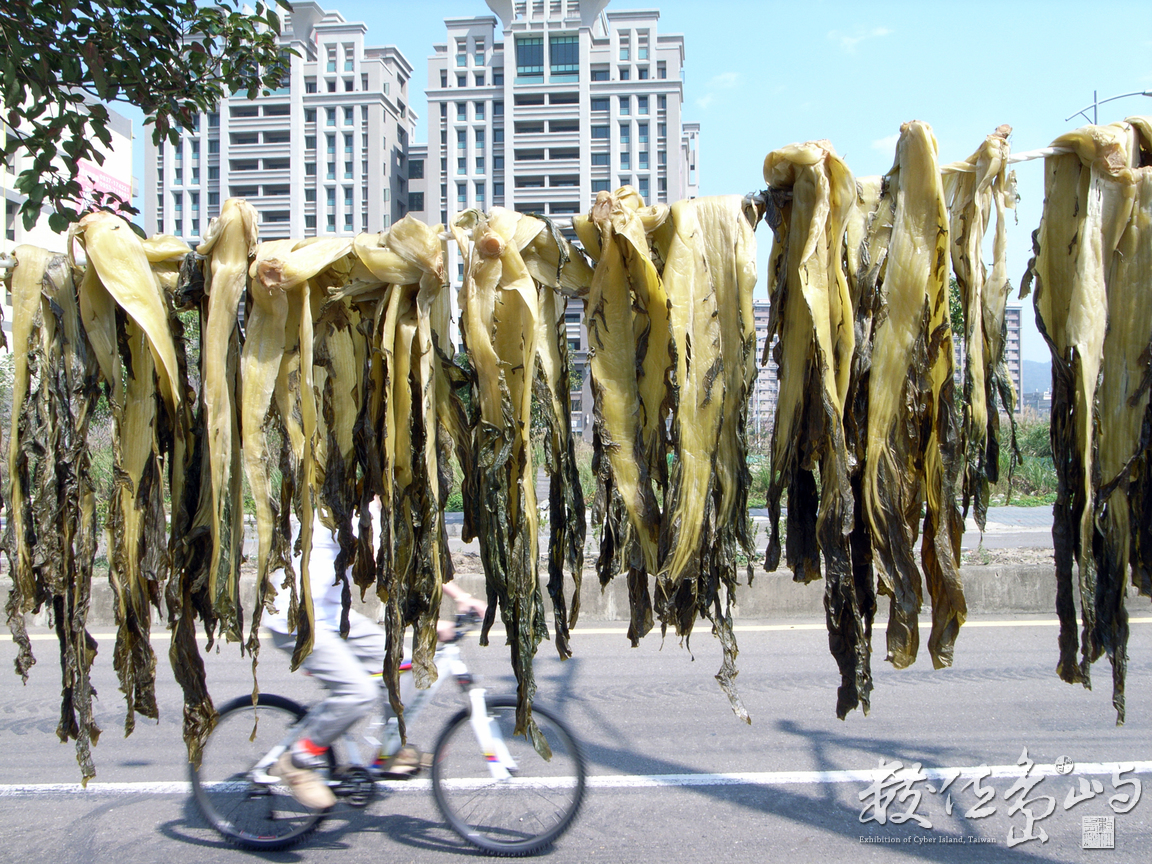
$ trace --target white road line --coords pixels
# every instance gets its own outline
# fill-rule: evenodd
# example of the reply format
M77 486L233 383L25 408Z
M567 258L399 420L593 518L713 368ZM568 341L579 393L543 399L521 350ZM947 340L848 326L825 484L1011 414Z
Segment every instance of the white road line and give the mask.
M967 620L962 628L1055 627L1059 625L1058 619L1052 618L1045 619L1001 620ZM735 625L733 629L737 633L748 632L824 631L827 626L823 623L795 623L793 624L745 625ZM570 632L576 637L584 635L627 635L627 628L618 627L585 628L577 627ZM31 641L57 641L57 636L53 633L37 633L28 635ZM151 638L157 640L167 640L171 637L167 630L159 630L151 632ZM1130 617L1129 625L1148 624L1152 623L1152 617ZM94 639L114 639L117 634L109 632L91 633ZM931 628L931 619L925 618L920 621L921 627ZM492 634L498 637L502 632L494 628Z
M891 772L887 769L874 768L851 770L752 772L646 775L596 775L587 778L587 786L594 789L671 787L815 785L845 783L870 783L884 778ZM86 788L77 783L17 784L0 784L0 797L23 797L77 795L99 796L147 794L152 795L189 795L189 782L90 782ZM976 777L1020 777L1024 772L1020 765L924 768L921 773L929 780ZM1133 761L1128 762L1078 763L1069 777L1102 775L1109 776L1121 771L1126 774L1152 774L1152 761ZM529 788L559 788L571 786L575 781L572 777L516 778L512 785ZM393 791L428 791L431 787L428 779L405 781L381 781L378 785ZM452 781L448 785L452 788L480 788L493 782L488 778ZM1055 765L1037 764L1032 767L1032 776L1059 776ZM895 776L900 779L914 770L907 764Z

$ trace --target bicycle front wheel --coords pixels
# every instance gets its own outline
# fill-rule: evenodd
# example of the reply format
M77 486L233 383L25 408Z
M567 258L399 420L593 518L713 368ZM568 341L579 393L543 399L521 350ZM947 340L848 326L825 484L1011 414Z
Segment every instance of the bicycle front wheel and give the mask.
M319 824L325 814L307 808L293 798L286 784L266 776L267 767L256 768L274 749L290 740L292 728L306 715L306 708L291 700L270 694L260 693L254 707L250 696L242 696L227 703L220 710L218 723L204 746L200 767L189 764L189 777L197 806L210 825L227 839L243 847L265 850L283 849L299 841Z
M567 829L577 814L584 795L586 767L579 746L564 724L545 709L534 707L532 713L553 754L550 760L542 759L526 736L514 736L516 705L515 698L502 697L488 701L487 708L517 768L510 779L494 780L471 726L470 713L465 709L452 718L436 744L432 770L432 784L437 804L452 828L469 842L490 853L502 855L527 855L547 847Z

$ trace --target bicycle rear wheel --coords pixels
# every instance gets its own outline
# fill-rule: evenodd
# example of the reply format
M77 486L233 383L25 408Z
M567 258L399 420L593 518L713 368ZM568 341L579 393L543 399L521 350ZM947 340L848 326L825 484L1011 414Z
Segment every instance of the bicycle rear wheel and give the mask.
M553 751L551 761L539 756L526 736L514 736L516 699L504 697L489 700L486 706L517 766L513 778L494 780L472 729L467 709L452 717L436 744L432 770L432 784L437 804L452 828L469 842L490 853L501 855L527 855L547 847L569 827L580 807L584 795L586 767L579 746L564 724L545 709L534 707L532 714Z
M308 809L293 798L286 784L279 782L258 782L252 768L291 734L291 730L307 712L306 708L291 700L270 694L260 693L255 707L250 696L242 696L227 703L221 709L218 723L205 744L199 769L189 763L189 775L195 800L201 813L213 828L230 841L247 848L267 850L282 849L294 844L317 827L325 813Z

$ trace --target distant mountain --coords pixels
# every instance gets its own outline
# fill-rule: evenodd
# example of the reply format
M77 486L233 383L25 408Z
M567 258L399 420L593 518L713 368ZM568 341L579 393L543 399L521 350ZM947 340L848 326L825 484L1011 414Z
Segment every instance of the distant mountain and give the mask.
M1041 392L1049 390L1051 386L1051 376L1050 361L1040 361L1022 360L1022 388L1024 393Z

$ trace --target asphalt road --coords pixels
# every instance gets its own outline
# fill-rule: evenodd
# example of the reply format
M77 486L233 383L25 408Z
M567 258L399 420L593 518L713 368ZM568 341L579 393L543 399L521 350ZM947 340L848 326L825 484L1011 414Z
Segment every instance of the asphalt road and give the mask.
M712 677L720 665L718 644L703 628L692 640L690 651L653 633L637 650L629 648L621 626L594 626L573 633L576 658L562 664L543 648L537 663L540 700L558 709L585 743L593 780L580 819L544 858L553 862L693 862L708 860L819 862L851 857L863 861L1142 861L1152 841L1152 790L1146 789L1131 812L1115 816L1115 850L1081 850L1083 818L1112 815L1107 798L1133 791L1115 787L1109 764L1152 760L1152 617L1133 623L1128 674L1128 723L1115 726L1107 660L1095 665L1096 690L1063 684L1054 676L1057 628L1048 619L999 619L974 622L962 631L952 668L933 672L926 651L911 669L895 671L874 652L876 686L869 717L858 711L839 722L833 712L838 679L821 622L741 622L739 688L754 723L737 721ZM44 792L42 784L74 783L79 777L71 746L54 738L60 679L52 640L35 642L39 661L26 688L11 673L14 645L0 645L0 861L217 862L255 858L230 848L206 827L183 795L145 793L130 784L184 780L179 693L167 667L165 641L158 640L161 720L141 720L131 738L122 738L123 706L111 666L111 639L103 637L95 672L103 737L96 748L97 782L119 784L110 790ZM384 794L365 811L339 811L303 846L264 857L276 861L456 862L474 853L443 825L428 791L412 788ZM1025 747L1039 779L1025 807L1039 817L1051 795L1054 813L1034 825L1049 837L1008 847L1009 832L1025 828L1025 812L1009 813L1019 796L1007 798L1015 778L991 775L981 783L994 791L994 813L978 820L964 815L978 804L968 770L944 792L932 792L952 768L1015 766ZM916 814L930 824L867 821L869 776L881 760L920 763L930 776L917 785ZM249 665L228 645L208 659L211 690L221 701L250 688ZM287 674L283 657L268 646L261 669L261 687L308 701L318 690L311 681ZM506 651L495 639L487 650L471 645L465 656L493 690L512 690ZM445 686L439 716L426 716L413 738L427 747L456 696ZM1099 780L1104 792L1065 810L1065 795L1078 780ZM1063 756L1077 764L1071 776L1055 776L1054 764ZM889 817L908 809L910 798L890 804ZM1133 775L1146 787L1152 774L1142 773Z

